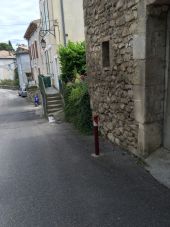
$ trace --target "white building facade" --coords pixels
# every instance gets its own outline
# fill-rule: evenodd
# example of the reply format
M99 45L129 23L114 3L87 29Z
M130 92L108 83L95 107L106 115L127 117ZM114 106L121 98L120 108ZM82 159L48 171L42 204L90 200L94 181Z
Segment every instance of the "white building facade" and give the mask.
M32 81L31 69L30 62L29 52L27 47L23 46L19 46L16 51L16 60L18 72L19 80L20 87L24 86L22 85L26 85L30 82L28 81Z
M15 78L15 65L16 59L12 52L7 51L0 51L0 80L14 80Z

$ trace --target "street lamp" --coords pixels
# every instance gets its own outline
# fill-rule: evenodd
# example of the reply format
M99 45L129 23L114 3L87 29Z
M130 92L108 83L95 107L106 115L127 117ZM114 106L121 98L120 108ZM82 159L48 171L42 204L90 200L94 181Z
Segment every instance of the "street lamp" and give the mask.
M43 38L41 41L41 46L43 50L46 48L46 42Z

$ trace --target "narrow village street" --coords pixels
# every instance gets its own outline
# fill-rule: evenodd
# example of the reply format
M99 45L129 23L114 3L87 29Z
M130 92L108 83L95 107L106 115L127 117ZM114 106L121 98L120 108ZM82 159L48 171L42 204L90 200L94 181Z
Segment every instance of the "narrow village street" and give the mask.
M142 168L136 165L134 161L127 155L111 151L109 145L102 145L104 156L98 159L92 158L90 154L93 152L93 141L91 137L83 136L79 135L70 125L65 123L61 124L50 125L45 119L41 118L35 108L24 99L17 96L17 91L0 90L0 105L1 109L0 114L0 226L3 227L51 227L55 226L60 227L82 227L86 226L93 227L122 226L161 226L166 227L170 226L170 191L155 180Z

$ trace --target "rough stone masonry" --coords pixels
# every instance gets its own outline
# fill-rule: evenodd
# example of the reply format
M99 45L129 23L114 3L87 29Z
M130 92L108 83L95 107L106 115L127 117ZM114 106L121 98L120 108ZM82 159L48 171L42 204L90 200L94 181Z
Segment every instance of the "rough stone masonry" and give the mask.
M139 0L84 0L84 7L85 27L87 51L87 69L89 89L93 114L98 114L100 119L100 129L102 134L115 144L140 156L146 156L161 146L163 142L164 101L165 97L165 87L164 83L165 79L166 43L166 26L169 7L168 8L169 1ZM156 50L159 45L159 51Z

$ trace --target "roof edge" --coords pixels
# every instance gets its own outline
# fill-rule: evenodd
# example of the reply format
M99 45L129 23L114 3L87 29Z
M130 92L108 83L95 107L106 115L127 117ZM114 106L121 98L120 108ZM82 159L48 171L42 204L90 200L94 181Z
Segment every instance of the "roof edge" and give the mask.
M33 33L34 32L37 30L38 26L39 22L40 24L40 19L36 20L35 20L30 23L25 33L24 38L28 40L29 40Z

